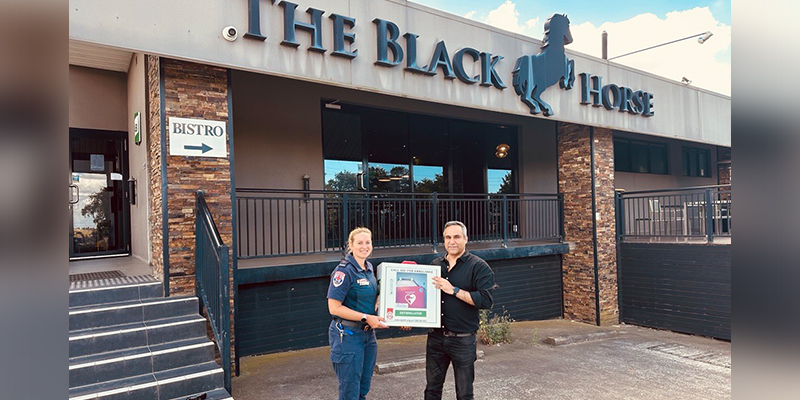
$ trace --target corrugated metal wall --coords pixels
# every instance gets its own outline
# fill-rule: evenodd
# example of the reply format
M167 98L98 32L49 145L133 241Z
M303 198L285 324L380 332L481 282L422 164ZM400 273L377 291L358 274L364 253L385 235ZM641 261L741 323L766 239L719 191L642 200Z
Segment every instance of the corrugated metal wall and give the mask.
M653 327L729 340L731 339L731 245L650 244L646 243L620 243L619 248L619 293L621 320L626 323Z
M243 285L239 286L239 315L236 328L236 337L238 341L240 356L244 356L320 346L327 346L327 326L330 320L327 308L326 293L329 281L327 277ZM494 312L500 312L504 309L516 320L546 319L560 317L562 311L561 296L561 255L489 261L494 271L498 288L494 291L495 303ZM379 338L383 338L425 333L425 329L416 329L406 333L396 328L379 332Z

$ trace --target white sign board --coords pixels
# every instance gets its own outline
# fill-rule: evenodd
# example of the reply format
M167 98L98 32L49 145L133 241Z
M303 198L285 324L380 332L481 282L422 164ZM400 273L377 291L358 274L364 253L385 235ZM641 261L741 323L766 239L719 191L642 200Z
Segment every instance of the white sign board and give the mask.
M208 157L227 158L227 122L221 121L212 121L184 118L170 117L168 126L169 136L169 154L180 156L199 156Z
M433 287L433 277L440 276L441 266L392 263L384 262L379 265L377 276L380 288L379 316L385 318L387 326L399 326L437 328L441 328L441 291Z

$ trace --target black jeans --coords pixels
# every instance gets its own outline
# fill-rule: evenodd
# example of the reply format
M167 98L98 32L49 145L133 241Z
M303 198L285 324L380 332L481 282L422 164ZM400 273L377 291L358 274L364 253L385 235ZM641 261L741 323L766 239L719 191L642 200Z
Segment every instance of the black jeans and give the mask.
M473 400L474 364L476 357L476 335L461 337L445 337L439 329L428 334L426 349L426 379L425 400L438 400L442 398L442 390L449 365L452 361L454 372L457 400Z

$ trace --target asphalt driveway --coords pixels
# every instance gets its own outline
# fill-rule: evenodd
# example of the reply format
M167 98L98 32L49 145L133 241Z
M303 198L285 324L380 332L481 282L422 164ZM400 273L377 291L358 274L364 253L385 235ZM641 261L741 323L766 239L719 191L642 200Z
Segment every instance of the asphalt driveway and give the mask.
M562 320L515 322L512 328L514 343L497 346L478 345L478 350L484 354L476 363L475 398L480 399L650 399L731 399L731 342L633 326L598 327L586 324ZM329 348L323 347L311 349L242 358L241 376L233 378L233 397L238 400L271 399L336 399L337 382L329 361ZM424 357L425 335L379 340L378 364L382 366L402 364L409 370L374 375L369 399L421 399L425 383L424 364L413 362ZM445 384L444 399L456 399L451 371Z

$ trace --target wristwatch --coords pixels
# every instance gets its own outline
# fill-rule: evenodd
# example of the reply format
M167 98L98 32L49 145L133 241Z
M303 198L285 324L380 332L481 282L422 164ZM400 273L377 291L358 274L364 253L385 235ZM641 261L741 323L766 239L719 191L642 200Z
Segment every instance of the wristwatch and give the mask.
M458 295L456 294L461 290L457 287L455 287L454 286L452 295L454 296Z
M362 323L366 323L367 319L367 315L365 312L363 315L362 313L361 321Z

